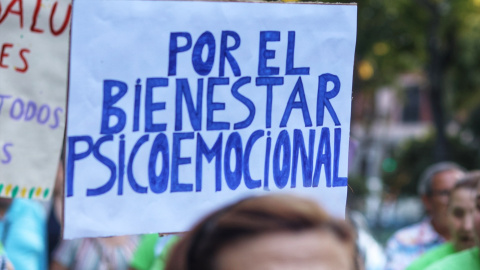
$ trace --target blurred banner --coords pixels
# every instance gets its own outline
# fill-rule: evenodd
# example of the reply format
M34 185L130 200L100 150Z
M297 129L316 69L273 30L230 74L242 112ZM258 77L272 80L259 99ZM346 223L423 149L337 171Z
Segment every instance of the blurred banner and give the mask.
M65 200L65 238L71 238L159 232L168 233L185 231L207 213L245 197L273 192L296 193L315 199L334 215L344 217L347 185L352 80L356 30L356 5L159 1L91 1L79 0L74 2L72 26L67 137L67 162Z
M51 195L57 167L59 162L64 133L65 112L68 66L68 55L71 8L71 1L35 1L1 0L0 5L0 197L16 197L40 199L48 199Z

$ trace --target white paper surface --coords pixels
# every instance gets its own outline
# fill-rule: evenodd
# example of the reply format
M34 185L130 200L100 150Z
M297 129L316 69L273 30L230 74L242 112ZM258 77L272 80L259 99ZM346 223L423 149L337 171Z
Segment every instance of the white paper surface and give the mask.
M332 214L343 218L345 209L352 80L356 32L356 5L342 5L159 1L96 1L76 0L73 9L70 70L65 211L65 238L103 236L160 232L164 233L186 231L205 214L247 196L278 192L301 194L315 199ZM270 112L266 82L274 80L278 85L272 86ZM294 166L296 170L295 185L292 179ZM330 176L330 185L326 178L327 171ZM307 171L304 179L303 162ZM331 112L337 116L336 122Z
M67 80L69 35L71 11L71 1L66 0L56 1L24 1L0 0L0 161L0 197L18 197L38 199L46 199L50 198L60 156L64 132Z

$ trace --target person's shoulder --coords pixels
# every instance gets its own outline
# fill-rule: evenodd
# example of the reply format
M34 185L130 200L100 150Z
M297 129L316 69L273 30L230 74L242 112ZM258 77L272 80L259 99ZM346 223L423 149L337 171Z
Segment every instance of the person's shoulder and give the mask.
M434 263L425 269L428 270L445 270L456 269L469 270L480 269L480 259L478 249L477 247L470 249L450 255Z
M439 260L440 260L454 253L455 251L453 245L449 242L448 242L433 248L422 255L411 263L407 270L425 269L425 268Z
M452 243L451 242L447 242L433 248L425 253L423 256L432 258L437 259L445 257L455 253L456 252L454 247Z
M20 215L25 217L26 216L34 216L37 218L41 219L45 219L46 217L45 209L43 208L41 204L36 201L31 200L27 199L14 199L12 203L11 207L9 210L10 214L15 216Z

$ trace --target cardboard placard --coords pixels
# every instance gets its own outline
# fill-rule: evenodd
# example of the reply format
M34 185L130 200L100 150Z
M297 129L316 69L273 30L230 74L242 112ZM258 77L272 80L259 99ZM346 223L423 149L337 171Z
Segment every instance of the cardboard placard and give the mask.
M49 199L52 193L52 189L56 174L63 140L65 123L68 64L69 35L71 11L71 1L33 1L1 0L0 5L0 168L0 197L17 197L39 199Z
M79 0L74 2L71 44L65 207L65 238L71 238L160 232L165 233L186 231L201 217L218 208L247 196L278 192L302 194L318 201L332 214L343 218L345 209L348 162L352 79L356 31L356 5L350 5L159 1L99 1Z

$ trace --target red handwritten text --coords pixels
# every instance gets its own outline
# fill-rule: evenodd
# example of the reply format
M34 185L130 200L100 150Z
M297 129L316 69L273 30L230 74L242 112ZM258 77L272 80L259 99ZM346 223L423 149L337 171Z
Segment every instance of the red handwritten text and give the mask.
M19 25L22 30L24 26L24 18L26 15L24 9L23 0L11 0L8 4L3 10L0 2L0 25L8 18L13 16L17 16L19 21ZM57 14L58 0L50 7L49 22L49 29L51 34L55 36L62 35L60 34L64 33L70 21L71 13L71 5L70 3L67 9L63 21L60 25L54 25L54 20L58 15ZM39 16L42 5L42 0L37 0L35 7L32 14L32 19L30 27L30 31L34 33L43 33L46 31L37 26L37 22L39 18L43 17Z

